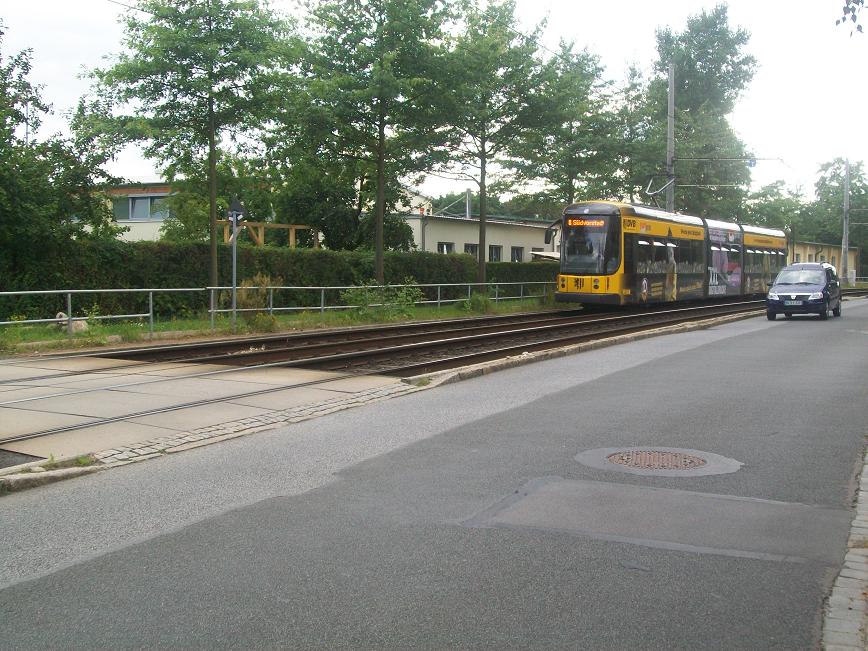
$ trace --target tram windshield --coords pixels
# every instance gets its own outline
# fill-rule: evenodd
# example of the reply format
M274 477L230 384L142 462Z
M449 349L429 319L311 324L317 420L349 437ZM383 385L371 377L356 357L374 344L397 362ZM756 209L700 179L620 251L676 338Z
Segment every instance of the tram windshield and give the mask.
M562 261L562 269L563 273L584 274L611 274L618 270L620 255L620 221L619 217L599 216L572 216L566 215L563 238L564 251Z

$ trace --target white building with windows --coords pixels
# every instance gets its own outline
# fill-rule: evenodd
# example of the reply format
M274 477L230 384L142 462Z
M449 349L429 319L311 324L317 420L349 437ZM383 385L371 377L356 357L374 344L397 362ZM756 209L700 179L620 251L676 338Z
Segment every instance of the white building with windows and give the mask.
M531 262L533 252L555 252L559 250L557 237L549 244L545 244L545 232L551 221L539 219L493 216L486 219L486 243L485 260L491 262ZM479 218L460 216L408 214L403 216L411 227L417 248L421 251L445 253L465 253L478 257Z
M166 182L149 182L117 186L108 189L107 193L111 200L114 220L119 226L125 226L129 229L118 237L124 240L131 241L149 240L154 242L160 238L160 228L168 213L164 202L171 192L171 188Z

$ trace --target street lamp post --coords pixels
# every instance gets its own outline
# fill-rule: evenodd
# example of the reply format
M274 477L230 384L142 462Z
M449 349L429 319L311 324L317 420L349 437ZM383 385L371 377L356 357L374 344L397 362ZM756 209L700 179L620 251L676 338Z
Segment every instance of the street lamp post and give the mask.
M228 217L232 224L232 236L231 240L232 244L232 317L231 321L233 334L236 330L237 304L237 250L238 222L244 219L244 209L237 197L234 197L228 211Z

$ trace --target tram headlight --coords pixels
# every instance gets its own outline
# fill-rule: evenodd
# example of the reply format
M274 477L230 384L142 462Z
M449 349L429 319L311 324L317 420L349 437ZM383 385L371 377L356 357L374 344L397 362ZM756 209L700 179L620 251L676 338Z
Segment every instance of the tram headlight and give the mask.
M769 300L779 300L779 298L778 294L773 292L769 292L767 297L768 297Z

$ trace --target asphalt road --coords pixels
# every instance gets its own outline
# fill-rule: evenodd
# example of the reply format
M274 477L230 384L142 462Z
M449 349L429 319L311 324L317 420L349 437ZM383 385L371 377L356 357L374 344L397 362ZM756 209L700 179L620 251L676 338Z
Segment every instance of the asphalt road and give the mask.
M822 602L843 558L857 473L866 433L865 382L868 359L868 301L845 303L843 319L768 322L758 318L697 332L659 337L510 370L174 456L0 498L0 644L3 648L600 649L812 649L818 646ZM632 446L682 448L713 453L744 464L728 474L674 477L632 474L580 464L575 456L589 450Z

